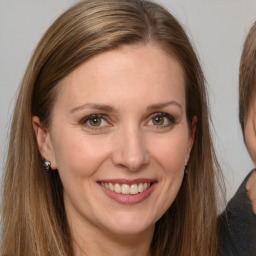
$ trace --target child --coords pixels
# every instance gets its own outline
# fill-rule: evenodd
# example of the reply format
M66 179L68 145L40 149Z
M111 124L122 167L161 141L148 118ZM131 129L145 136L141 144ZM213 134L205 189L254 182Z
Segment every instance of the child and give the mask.
M220 218L220 230L221 234L220 239L220 255L227 256L227 255L246 256L256 255L256 215L254 214L256 211L256 173L253 169L248 175L238 190L235 196L229 203L225 211ZM256 23L254 23L249 32L245 41L240 63L239 82L239 118L244 138L245 143L255 168L256 168L256 97L255 99L256 91Z

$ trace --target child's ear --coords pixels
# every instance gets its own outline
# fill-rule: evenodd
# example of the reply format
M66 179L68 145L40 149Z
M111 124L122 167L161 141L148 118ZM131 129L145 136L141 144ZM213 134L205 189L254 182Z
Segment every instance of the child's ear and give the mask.
M57 169L55 157L52 145L52 143L50 135L49 130L42 125L38 116L33 116L32 119L32 123L35 134L37 141L38 147L41 155L45 160L50 162L51 164L51 169L53 170Z

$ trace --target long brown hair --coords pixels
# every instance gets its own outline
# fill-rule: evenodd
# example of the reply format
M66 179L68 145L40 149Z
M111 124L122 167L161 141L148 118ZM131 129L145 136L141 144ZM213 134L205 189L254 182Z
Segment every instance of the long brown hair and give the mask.
M205 79L195 52L184 30L175 18L162 7L149 1L131 0L88 0L79 3L72 7L59 17L47 31L39 43L28 65L25 75L21 84L14 113L10 135L9 149L3 182L1 255L29 256L64 255L68 256L73 255L69 228L66 218L62 192L63 188L57 171L48 173L43 170L40 156L32 126L32 116L39 116L40 120L46 127L50 125L51 119L51 112L58 93L58 82L82 63L96 54L128 44L144 44L152 42L165 50L167 54L174 54L184 69L186 98L186 109L188 124L191 124L193 116L197 116L197 126L194 143L191 153L188 174L185 178L175 201L161 219L157 222L151 248L154 256L182 255L187 256L210 256L215 255L216 247L216 198L215 188L216 178L219 174L219 167L215 154L209 129L209 117L205 84Z
M256 21L250 29L244 43L243 49L240 62L239 77L239 118L241 127L244 134L244 127L247 120L249 109L251 105L254 98L256 92L255 87L256 89Z

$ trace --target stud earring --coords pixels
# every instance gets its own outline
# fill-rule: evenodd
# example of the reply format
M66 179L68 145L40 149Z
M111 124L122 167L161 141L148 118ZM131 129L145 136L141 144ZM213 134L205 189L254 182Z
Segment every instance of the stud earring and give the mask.
M42 159L43 163L43 167L44 167L46 171L50 171L51 169L51 165L50 161L48 161L43 158Z
M188 165L186 165L184 170L184 174L187 175L188 171Z

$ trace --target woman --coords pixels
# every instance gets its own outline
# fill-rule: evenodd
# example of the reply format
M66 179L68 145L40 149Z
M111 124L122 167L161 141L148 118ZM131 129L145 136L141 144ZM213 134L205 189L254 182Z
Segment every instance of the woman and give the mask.
M91 0L80 2L60 16L48 30L40 41L30 62L22 82L13 117L8 156L3 184L2 214L3 230L1 245L1 255L177 255L216 255L216 205L215 188L216 176L218 181L219 170L209 130L209 120L204 76L196 55L183 29L171 14L158 5L148 1L126 0Z

